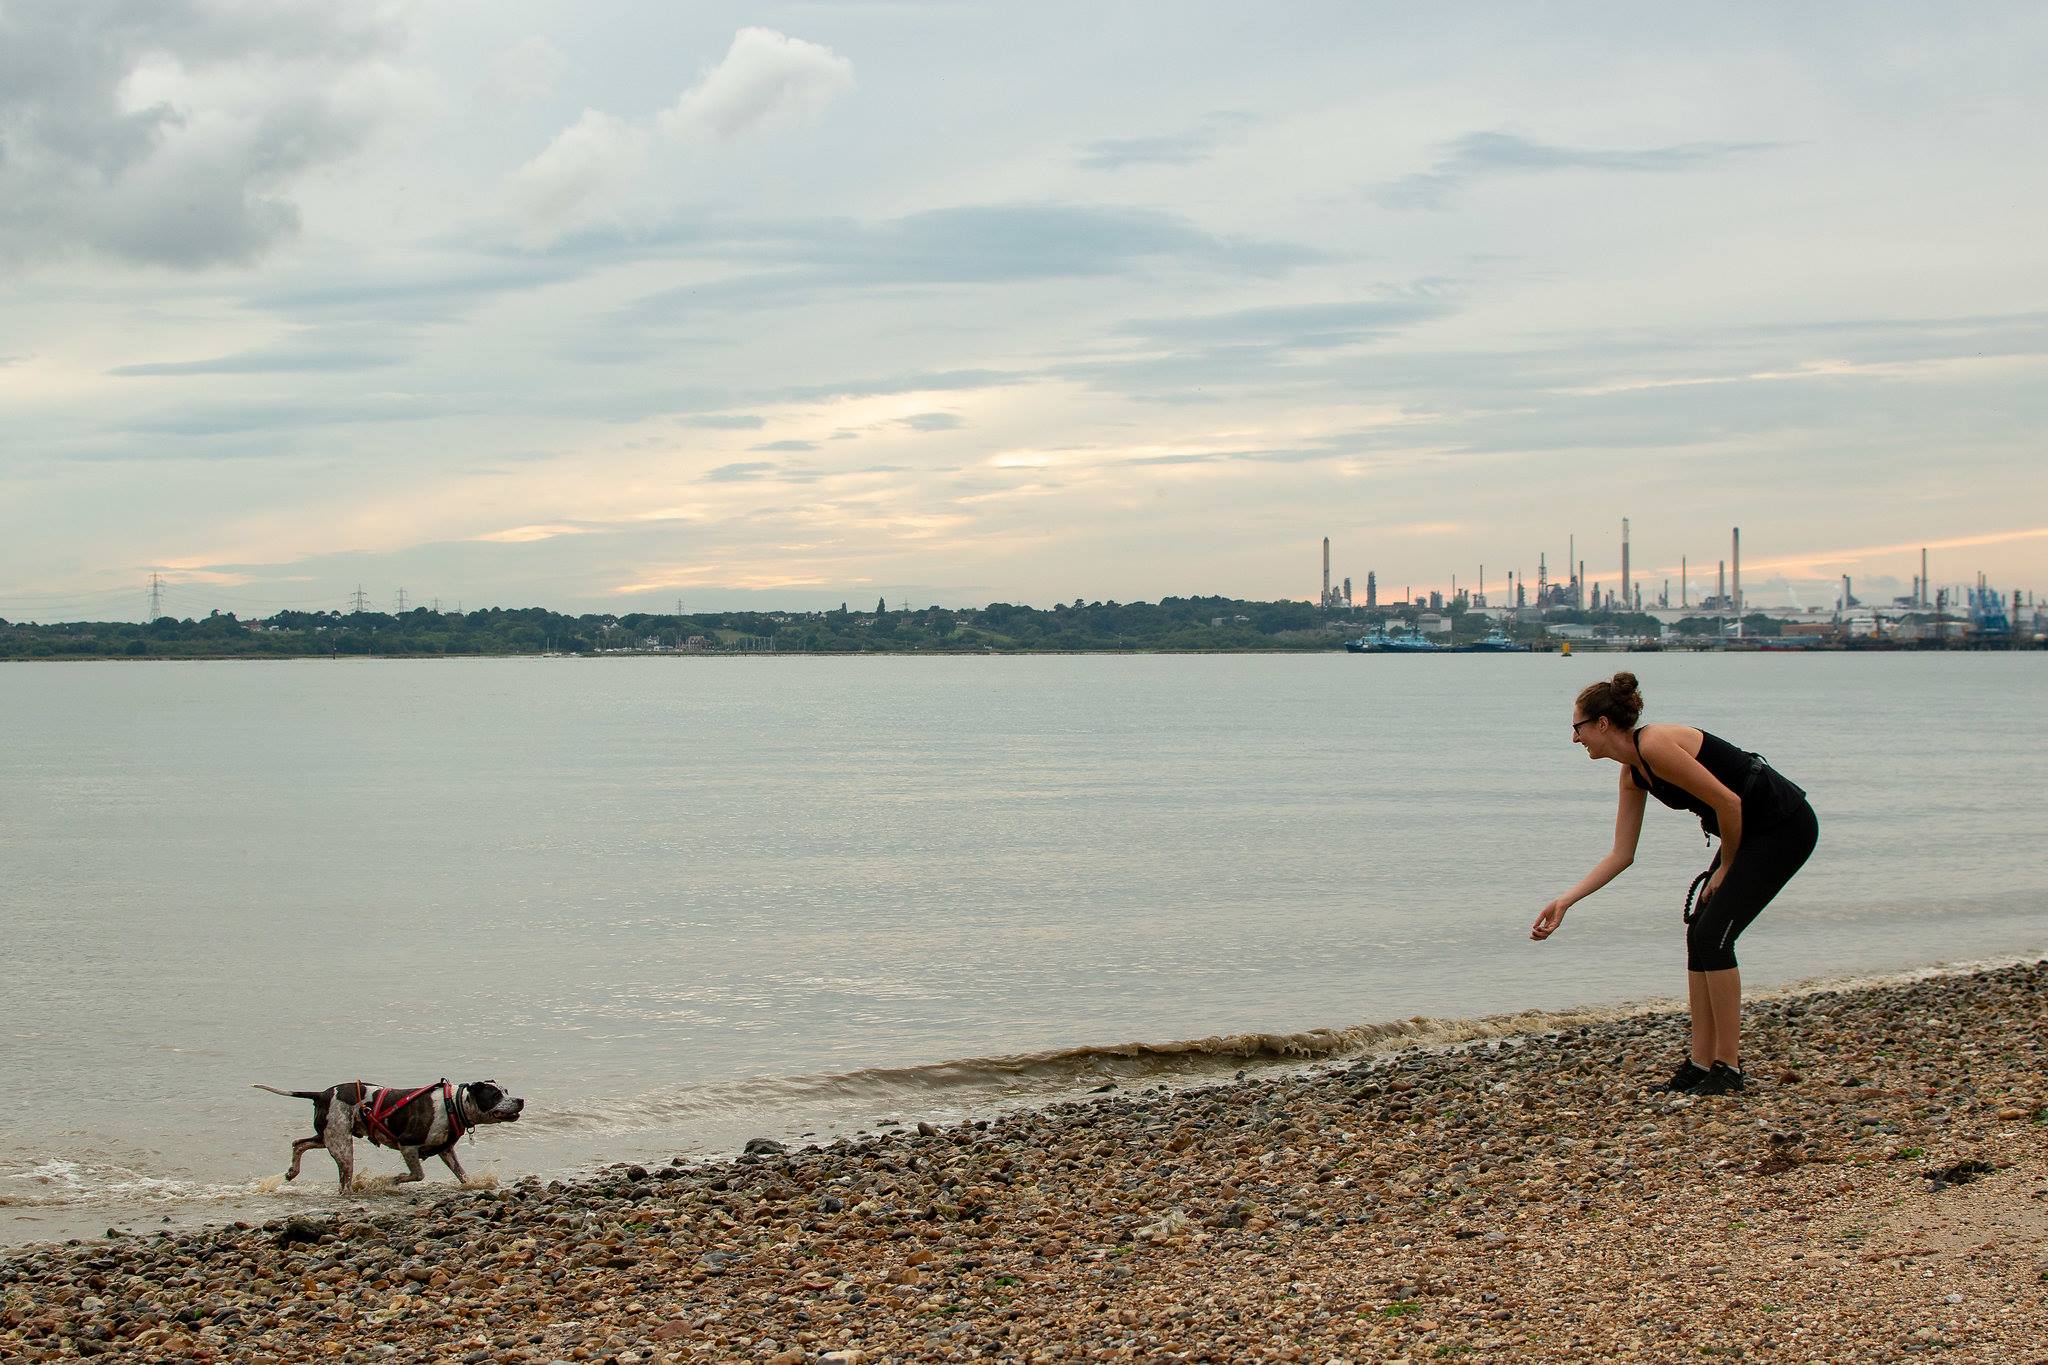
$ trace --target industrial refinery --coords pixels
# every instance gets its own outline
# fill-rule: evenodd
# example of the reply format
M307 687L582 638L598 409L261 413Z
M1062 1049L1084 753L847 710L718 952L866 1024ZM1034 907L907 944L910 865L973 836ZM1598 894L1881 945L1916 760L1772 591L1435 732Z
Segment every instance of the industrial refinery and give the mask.
M1349 646L1356 652L1414 652L1433 647L1472 649L1512 639L1519 646L1727 648L2038 648L2048 637L2048 611L2027 592L2003 593L1978 572L1971 581L1940 584L1931 576L1928 549L1921 548L1910 592L1879 602L1858 597L1852 576L1843 574L1831 604L1820 607L1760 607L1746 600L1742 580L1742 530L1729 527L1726 556L1695 573L1688 557L1681 556L1676 581L1666 575L1647 586L1635 566L1629 518L1620 519L1617 573L1609 580L1590 579L1571 535L1562 574L1553 578L1546 552L1538 552L1533 586L1519 568L1497 573L1492 594L1485 564L1467 581L1452 573L1449 589L1405 586L1382 601L1375 569L1367 568L1363 601L1354 601L1352 577L1333 578L1331 538L1322 538L1319 605L1331 613L1365 612L1372 630Z

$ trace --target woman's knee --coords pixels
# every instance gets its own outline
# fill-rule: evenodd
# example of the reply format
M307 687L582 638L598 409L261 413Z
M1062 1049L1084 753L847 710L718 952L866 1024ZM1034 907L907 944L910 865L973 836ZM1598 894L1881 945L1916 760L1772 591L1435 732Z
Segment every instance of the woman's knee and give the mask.
M1739 930L1732 920L1721 916L1710 916L1702 914L1687 928L1687 971L1695 973L1705 973L1735 968L1738 964L1733 949L1734 940Z

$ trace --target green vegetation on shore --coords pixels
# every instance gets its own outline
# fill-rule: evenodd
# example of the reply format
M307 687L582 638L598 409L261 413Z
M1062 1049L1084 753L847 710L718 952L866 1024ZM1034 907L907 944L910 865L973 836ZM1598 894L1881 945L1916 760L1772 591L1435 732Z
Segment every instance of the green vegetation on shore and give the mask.
M1255 602L1219 597L1185 597L1152 603L1076 602L1047 609L1000 603L976 609L854 610L673 614L565 615L542 608L490 609L466 612L282 612L262 620L243 620L226 613L185 620L163 617L151 622L0 623L0 659L87 657L173 657L462 656L639 651L898 653L1229 651L1328 651L1381 622L1414 622L1416 609L1328 610L1300 601ZM1495 624L1479 613L1446 610L1456 640L1477 639ZM1653 620L1631 614L1573 614L1629 632L1656 630ZM1521 637L1541 638L1532 625Z

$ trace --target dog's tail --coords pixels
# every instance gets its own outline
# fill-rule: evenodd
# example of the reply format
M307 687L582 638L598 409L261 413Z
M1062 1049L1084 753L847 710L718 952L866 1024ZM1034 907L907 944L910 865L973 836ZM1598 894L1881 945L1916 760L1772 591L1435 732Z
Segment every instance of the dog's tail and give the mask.
M321 1098L322 1092L289 1091L256 1082L252 1087L263 1091L282 1096L316 1101Z

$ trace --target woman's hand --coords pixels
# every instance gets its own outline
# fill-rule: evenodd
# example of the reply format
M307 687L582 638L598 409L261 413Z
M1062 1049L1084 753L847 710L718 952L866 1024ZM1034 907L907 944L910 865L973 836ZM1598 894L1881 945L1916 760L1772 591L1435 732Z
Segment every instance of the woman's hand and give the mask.
M1726 878L1728 869L1725 863L1715 869L1698 899L1697 905L1699 909L1703 909L1709 904L1721 887Z
M1530 937L1537 942L1547 938L1559 927L1568 908L1568 903L1562 898L1551 901L1542 909L1533 926Z

